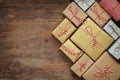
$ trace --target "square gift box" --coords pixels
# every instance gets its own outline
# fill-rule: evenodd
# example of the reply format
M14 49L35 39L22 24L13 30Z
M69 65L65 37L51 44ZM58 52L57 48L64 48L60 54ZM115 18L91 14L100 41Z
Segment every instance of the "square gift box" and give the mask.
M105 32L100 28L99 28L97 24L96 24L89 18L87 18L85 22L84 21L83 25L81 25L79 29L74 33L70 39L80 48L90 56L93 60L97 60L102 53L111 45L113 41L114 41L112 37L111 37Z
M118 60L120 60L120 36L119 39L108 49L109 53L113 56Z
M110 35L111 35L112 39L113 37L115 41L120 35L120 29L111 19L104 27L103 29Z
M80 77L85 73L94 62L95 61L91 61L93 60L85 54L71 67L71 69L74 73Z
M79 6L85 11L96 1L94 0L74 0L78 5Z
M95 2L88 10L86 13L97 23L100 27L103 27L111 17L97 2Z
M88 70L87 70L83 76L84 79L87 80L119 80L120 76L120 64L106 52L91 66Z
M72 33L76 30L75 26L66 18L58 25L59 26L55 29L54 30L52 33L61 43L65 42L65 40L67 40Z
M120 20L120 3L116 0L101 0L100 5L113 17L116 21Z
M69 4L67 8L63 11L63 14L67 17L78 27L79 27L79 25L83 23L83 22L86 18L87 17L86 13L82 11L79 7L80 6L78 6L73 2Z
M62 43L62 47L61 45L60 49L72 62L76 62L74 61L78 60L78 58L80 58L84 53L76 46L68 39L63 45Z

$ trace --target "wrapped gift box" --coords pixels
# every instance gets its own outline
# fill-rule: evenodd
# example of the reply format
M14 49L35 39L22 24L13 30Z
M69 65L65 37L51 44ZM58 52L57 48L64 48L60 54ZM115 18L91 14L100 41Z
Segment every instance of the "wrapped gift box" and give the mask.
M95 62L93 61L85 54L71 67L71 69L74 73L80 77L84 74L85 71L87 71L87 69Z
M65 40L67 40L72 33L77 29L75 27L66 17L58 26L52 33L61 43L65 42Z
M101 0L100 5L113 17L116 21L120 20L120 3L116 0Z
M94 0L73 0L85 11L96 1Z
M86 19L87 16L85 12L84 12L73 2L69 4L67 8L63 11L63 14L71 20L77 27L82 23L83 23L84 19Z
M120 29L111 19L104 27L103 29L110 35L114 38L115 41L120 35Z
M87 80L119 80L120 76L120 64L115 60L106 52L91 66L88 70L87 70L83 76L84 79Z
M110 16L97 2L95 2L88 10L86 13L97 23L100 27L103 27L111 17Z
M100 55L111 45L113 41L114 41L112 37L111 37L105 32L100 28L99 28L97 24L96 24L89 18L87 18L85 22L84 22L82 26L80 26L80 28L74 33L70 39L80 48L90 56L93 60L97 60Z
M110 54L116 58L118 60L120 60L120 37L108 50Z
M68 39L63 45L62 43L62 47L61 45L60 49L72 62L76 62L74 61L78 60L78 58L80 58L84 53L77 47Z

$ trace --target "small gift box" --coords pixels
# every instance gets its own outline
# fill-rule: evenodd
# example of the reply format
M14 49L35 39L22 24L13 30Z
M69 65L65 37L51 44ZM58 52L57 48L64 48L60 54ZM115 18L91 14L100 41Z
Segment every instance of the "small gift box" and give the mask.
M78 58L80 58L84 53L77 47L68 39L63 45L62 43L62 47L61 45L60 49L72 62L76 62L74 61L78 60Z
M87 80L119 80L120 76L120 64L116 61L106 52L91 66L91 67L87 70L83 76L84 79Z
M66 39L68 39L71 34L77 29L75 27L66 17L58 26L52 33L62 44Z
M83 72L86 72L90 66L94 63L86 54L84 54L71 68L71 69L74 73L80 77L85 73Z
M110 19L110 15L99 5L96 1L88 10L86 13L97 23L100 27L102 27L106 24L104 23L108 23L106 22Z
M116 58L118 60L120 60L120 37L108 50L110 54Z
M73 0L85 11L96 1L94 0Z
M84 19L86 19L87 16L85 12L84 12L73 2L69 4L67 8L63 11L63 14L71 20L77 27L82 23L83 23Z
M116 0L101 0L100 5L113 17L116 21L120 20L120 3Z
M114 38L115 41L120 35L120 29L111 19L104 27L103 29L110 35Z
M99 28L97 24L96 24L89 18L87 18L85 22L84 21L83 25L81 25L79 29L74 33L70 39L80 48L90 56L93 60L97 60L100 55L112 44L113 40L109 35L100 28Z

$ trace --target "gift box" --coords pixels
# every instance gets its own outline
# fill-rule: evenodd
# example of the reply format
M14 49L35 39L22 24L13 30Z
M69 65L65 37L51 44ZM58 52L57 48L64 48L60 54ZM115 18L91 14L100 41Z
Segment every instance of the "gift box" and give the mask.
M83 23L84 19L86 19L87 16L85 12L84 12L73 2L69 4L67 8L63 11L63 14L71 20L77 27L82 23Z
M90 66L95 62L93 61L85 54L71 67L71 69L77 76L81 77L85 72L86 71L87 71Z
M61 43L65 42L65 40L67 40L72 33L77 29L75 27L66 17L58 26L52 33Z
M78 58L80 58L84 53L77 47L68 39L63 45L62 43L62 47L61 45L60 49L72 62L76 62L74 61L78 60Z
M113 17L116 21L120 20L120 3L116 0L101 0L100 5Z
M79 6L85 11L96 1L94 0L74 0L78 5Z
M88 70L87 70L83 76L84 79L87 80L119 80L120 76L120 64L106 52L91 66Z
M111 17L110 16L97 2L95 2L88 10L86 13L97 23L100 27L103 27Z
M120 60L120 37L108 50L110 54L116 58L118 60Z
M79 29L74 33L70 39L80 48L90 56L93 60L97 60L100 55L111 45L113 41L114 41L112 37L111 37L105 32L100 28L99 28L97 24L96 24L89 18L87 18L85 22L84 21L83 25L81 25Z
M111 35L112 39L113 37L115 41L120 35L120 29L111 19L104 27L103 29L110 35Z

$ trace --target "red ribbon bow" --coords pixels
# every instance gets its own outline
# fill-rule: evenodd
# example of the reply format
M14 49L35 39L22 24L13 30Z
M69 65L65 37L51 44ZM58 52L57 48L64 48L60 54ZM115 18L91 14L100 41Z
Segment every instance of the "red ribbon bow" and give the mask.
M83 23L83 19L82 19L78 16L77 15L78 11L79 13L79 7L76 7L74 11L72 8L72 6L68 6L68 9L71 13L73 15L71 19L75 18L79 23Z

